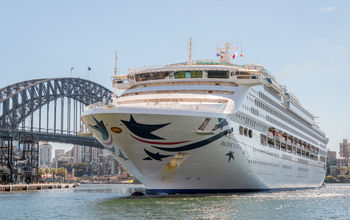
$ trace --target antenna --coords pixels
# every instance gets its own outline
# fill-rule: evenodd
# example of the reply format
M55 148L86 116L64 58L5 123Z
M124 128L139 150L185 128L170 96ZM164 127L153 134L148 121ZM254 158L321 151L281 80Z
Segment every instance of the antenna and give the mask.
M189 54L188 61L188 65L192 65L192 38L190 38L189 41Z
M116 49L115 63L114 75L116 76L118 71L117 66L118 58L117 54L117 50Z
M117 83L117 73L118 71L117 66L118 58L117 53L117 49L116 52L115 57L115 61L114 76L111 78L113 78L112 83L113 89L114 87L114 92L113 99L117 97L117 90L118 92Z

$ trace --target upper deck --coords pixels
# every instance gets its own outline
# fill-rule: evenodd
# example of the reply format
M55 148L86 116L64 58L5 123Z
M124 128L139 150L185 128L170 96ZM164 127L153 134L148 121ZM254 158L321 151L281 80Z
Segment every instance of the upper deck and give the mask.
M261 74L263 74L264 70L261 66L247 65L242 66L228 63L222 61L204 60L200 60L198 61L193 61L190 66L186 63L180 63L161 66L147 67L130 70L127 75L120 76L118 75L113 77L113 87L117 89L128 89L138 84L152 83L159 82L159 83L169 81L173 82L178 81L208 81L226 81L238 84L255 85L262 83L262 79Z
M113 87L117 89L128 90L131 92L134 88L170 85L207 85L228 86L237 86L242 85L247 86L266 85L269 89L271 94L282 97L280 104L285 106L290 111L297 115L308 123L315 126L314 121L315 117L304 108L302 107L297 98L293 95L284 87L279 85L269 72L262 65L239 65L226 62L219 60L193 60L190 64L186 62L173 64L139 68L128 71L128 74L124 75L115 75L113 78ZM229 93L219 92L222 94L231 94Z

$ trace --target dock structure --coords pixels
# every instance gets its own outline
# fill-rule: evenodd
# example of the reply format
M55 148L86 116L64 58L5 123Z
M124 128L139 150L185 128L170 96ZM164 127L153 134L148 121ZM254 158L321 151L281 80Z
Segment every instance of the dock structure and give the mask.
M84 132L85 128L82 124L80 118L81 114L85 107L93 103L100 102L109 102L113 93L106 88L91 81L79 78L71 78L59 78L35 79L12 84L0 89L0 184L11 184L23 182L30 183L37 182L38 178L39 150L39 141L46 141L73 144L91 147L104 148L94 137L83 137L77 136L78 132Z
M71 188L76 188L74 187L81 185L78 183L71 184L61 183L40 183L36 184L14 184L0 185L0 192L4 192L23 191L31 191L35 190L52 189Z
M14 137L10 136L0 136L0 177L1 183L8 183L25 182L30 183L38 181L38 175L39 153L39 144L38 139L34 136L26 136L22 135L18 137L16 137L14 142Z

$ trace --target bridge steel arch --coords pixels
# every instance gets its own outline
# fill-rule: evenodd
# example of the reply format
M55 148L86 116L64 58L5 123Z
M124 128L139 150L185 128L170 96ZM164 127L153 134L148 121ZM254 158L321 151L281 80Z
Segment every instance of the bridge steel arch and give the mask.
M79 78L51 78L47 79L40 79L25 81L7 86L1 89L0 90L0 127L14 129L35 111L45 105L48 105L51 101L55 101L55 107L54 111L56 111L56 100L63 97L71 98L71 99L76 100L86 105L108 99L111 97L112 92L106 88L94 82Z
M47 141L74 144L99 148L104 148L94 137L80 137L76 135L78 131L78 122L81 124L78 112L78 107L81 113L83 107L90 104L98 102L108 102L111 98L112 92L106 88L98 84L91 81L79 78L50 78L46 79L37 79L25 81L13 84L0 89L0 183L4 181L8 183L18 181L21 176L26 176L26 181L31 182L38 178L39 145L39 141ZM41 113L43 106L46 111L46 129L41 127L42 123L41 118L45 119L45 115ZM35 113L38 113L38 121L39 128L34 128ZM60 129L57 129L57 124L58 112L61 113ZM53 129L49 129L49 120L52 120L52 112L53 114ZM30 124L29 129L25 126L28 120ZM63 129L65 122L67 126L67 130ZM67 118L64 118L65 106ZM56 102L61 99L61 103ZM73 121L73 128L71 131L72 125ZM20 159L17 155L21 155Z

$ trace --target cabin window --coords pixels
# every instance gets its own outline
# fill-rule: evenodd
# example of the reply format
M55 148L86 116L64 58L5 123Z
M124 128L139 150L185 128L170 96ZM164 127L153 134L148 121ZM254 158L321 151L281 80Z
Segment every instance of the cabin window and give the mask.
M250 128L248 132L249 138L252 138L252 134L253 136L252 131Z
M208 71L208 78L229 78L229 71Z
M281 143L281 147L282 151L286 151L286 144L285 143Z
M240 125L239 130L240 135L243 135L243 126L241 126Z
M246 128L244 128L244 136L247 136L248 134L248 129Z
M273 148L274 146L274 140L272 138L268 138L268 146Z
M265 146L267 145L267 137L265 135L261 134L261 144Z

